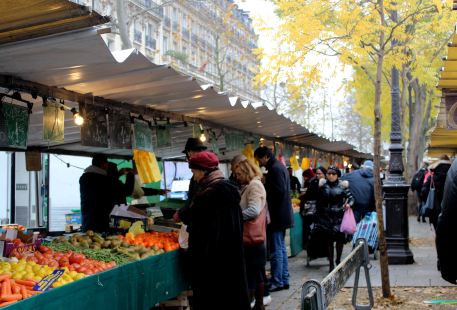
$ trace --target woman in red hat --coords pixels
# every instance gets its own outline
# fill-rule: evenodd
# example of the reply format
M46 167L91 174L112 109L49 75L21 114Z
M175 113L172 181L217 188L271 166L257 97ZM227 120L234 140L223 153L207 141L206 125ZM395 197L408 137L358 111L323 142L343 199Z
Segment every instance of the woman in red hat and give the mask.
M189 252L191 264L191 284L193 289L194 309L198 310L215 309L246 310L250 309L244 261L243 243L242 216L240 205L240 197L237 187L225 178L222 171L218 169L219 161L215 154L207 151L203 151L192 156L189 160L189 166L192 171L194 180L199 183L200 189L190 206L191 220L189 229Z

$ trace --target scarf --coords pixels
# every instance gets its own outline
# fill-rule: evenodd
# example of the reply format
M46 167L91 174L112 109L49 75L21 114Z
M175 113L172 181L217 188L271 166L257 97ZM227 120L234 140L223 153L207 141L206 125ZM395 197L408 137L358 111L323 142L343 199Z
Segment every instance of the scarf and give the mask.
M224 175L222 171L218 169L211 172L202 179L200 183L202 191L206 191L211 185L220 181L224 179Z

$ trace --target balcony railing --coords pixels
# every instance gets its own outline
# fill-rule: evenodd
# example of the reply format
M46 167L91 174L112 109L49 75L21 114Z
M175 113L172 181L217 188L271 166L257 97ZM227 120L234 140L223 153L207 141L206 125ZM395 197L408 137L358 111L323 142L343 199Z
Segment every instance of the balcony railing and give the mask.
M130 0L134 3L144 8L145 9L150 9L146 11L160 18L163 18L164 14L164 9L162 5L153 0Z

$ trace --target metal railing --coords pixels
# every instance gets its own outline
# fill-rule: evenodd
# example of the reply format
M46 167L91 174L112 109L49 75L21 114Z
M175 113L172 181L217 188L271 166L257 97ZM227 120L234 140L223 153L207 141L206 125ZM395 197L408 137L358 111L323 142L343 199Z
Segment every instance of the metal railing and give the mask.
M345 259L330 273L320 282L316 280L310 280L305 283L302 288L301 305L301 310L321 310L326 309L355 270L355 277L352 298L352 304L356 310L369 310L373 307L374 302L369 273L370 268L368 246L365 239L358 239L356 243L357 245ZM358 287L361 267L365 272L366 283L368 292L369 304L357 304Z

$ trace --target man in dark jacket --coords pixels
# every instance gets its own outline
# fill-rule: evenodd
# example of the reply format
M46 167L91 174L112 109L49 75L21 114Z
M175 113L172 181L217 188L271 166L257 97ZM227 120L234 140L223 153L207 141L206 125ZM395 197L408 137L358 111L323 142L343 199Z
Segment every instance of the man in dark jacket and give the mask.
M92 165L85 169L85 170L79 181L80 185L82 224L82 231L92 230L98 232L106 232L109 228L109 215L112 209L111 184L107 176L108 161L106 156L102 154L96 154L92 160Z
M287 169L289 174L290 182L290 187L292 192L299 195L301 186L300 182L297 177L293 175L293 169L292 167L288 167Z
M443 199L441 206L441 213L438 218L438 222L436 232L436 244L437 252L441 274L443 278L450 283L457 284L457 250L456 243L454 238L457 234L457 203L457 160L455 160L448 171L444 187Z
M289 175L286 168L282 163L275 159L273 154L269 148L263 146L256 149L254 153L255 158L259 161L260 165L265 167L268 171L265 181L265 187L267 195L267 202L271 221L268 227L270 240L271 264L271 274L270 291L277 291L289 288L288 259L285 242L285 230L293 226L293 213L291 203L291 196Z
M363 164L361 168L352 172L341 177L341 179L349 181L349 188L351 193L355 200L355 202L352 208L356 222L359 222L365 215L367 213L375 210L374 184L373 167L373 162L370 160L366 160Z
M439 160L433 163L429 167L429 169L433 174L427 178L422 187L422 193L421 195L422 201L426 202L428 197L429 192L432 185L432 177L433 179L433 185L435 189L435 195L434 199L433 208L429 214L429 219L436 231L438 215L439 215L441 211L441 203L443 199L443 195L444 187L445 182L447 173L451 165L448 155L441 155Z
M428 163L424 162L422 167L416 172L412 179L410 187L412 192L416 191L417 201L417 208L416 206L417 214L417 221L420 222L421 216L421 210L422 206L425 201L422 201L421 196L421 192L424 181L425 176L428 170ZM422 222L425 222L425 217L426 216L422 215Z

